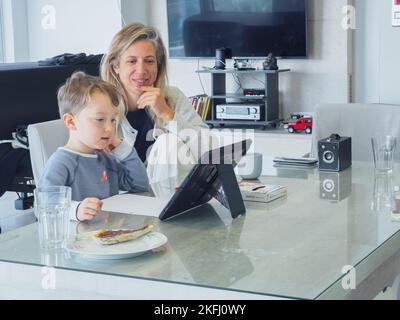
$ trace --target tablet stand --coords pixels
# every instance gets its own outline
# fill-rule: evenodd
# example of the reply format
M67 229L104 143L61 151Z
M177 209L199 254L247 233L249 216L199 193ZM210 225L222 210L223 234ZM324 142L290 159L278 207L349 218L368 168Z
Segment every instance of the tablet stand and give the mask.
M246 211L241 194L237 181L233 168L232 164L220 164L216 165L217 171L217 175L216 179L220 180L215 184L212 185L218 188L212 188L211 195L214 197L224 206L230 211L232 218L235 218L242 214L244 214Z

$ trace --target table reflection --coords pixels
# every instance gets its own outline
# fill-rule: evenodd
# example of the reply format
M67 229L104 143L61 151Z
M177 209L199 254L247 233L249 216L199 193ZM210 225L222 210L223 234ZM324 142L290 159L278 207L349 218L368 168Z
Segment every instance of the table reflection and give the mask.
M63 266L65 263L70 257L70 255L68 251L64 249L54 249L50 250L42 249L40 250L41 262L44 266L53 267Z
M352 185L352 172L350 168L340 172L330 172L320 171L319 175L320 185L320 199L328 200L338 202L343 200L351 195Z
M240 279L252 273L254 269L252 264L249 259L240 248L239 241L245 219L245 216L241 216L235 219L227 219L225 223L210 204L206 204L192 210L191 214L181 215L170 221L164 223L174 228L169 237L170 243L173 243L172 249L179 257L185 268L189 272L196 283L210 285L224 286L229 287Z
M394 195L393 175L390 173L375 173L374 178L373 192L371 204L371 210L381 212L391 212L395 208Z

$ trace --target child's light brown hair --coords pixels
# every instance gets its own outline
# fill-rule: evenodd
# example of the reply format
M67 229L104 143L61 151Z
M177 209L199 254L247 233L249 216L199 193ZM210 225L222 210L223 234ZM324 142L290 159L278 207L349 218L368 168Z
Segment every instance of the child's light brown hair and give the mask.
M125 113L125 109L124 100L118 90L115 86L94 76L89 75L81 71L77 71L72 74L70 78L67 79L65 84L59 88L57 96L58 100L59 111L61 118L68 113L75 115L79 113L82 109L86 107L92 95L97 91L107 95L110 99L113 106L118 108L120 117Z

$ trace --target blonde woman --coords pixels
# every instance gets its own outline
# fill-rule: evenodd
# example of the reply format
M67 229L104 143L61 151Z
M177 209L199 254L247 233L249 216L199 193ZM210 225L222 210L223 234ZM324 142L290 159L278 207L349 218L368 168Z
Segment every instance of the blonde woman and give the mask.
M177 87L170 87L166 85L166 50L160 35L154 28L137 23L132 23L123 28L114 36L108 53L104 55L101 65L101 75L104 80L113 84L122 92L126 100L127 112L120 125L120 134L123 142L119 148L130 148L134 146L143 162L147 163L147 171L151 182L155 182L177 175L184 175L190 167L199 157L204 149L200 143L202 132L208 132L208 127L197 114L186 96ZM208 139L203 139L202 143L208 145Z

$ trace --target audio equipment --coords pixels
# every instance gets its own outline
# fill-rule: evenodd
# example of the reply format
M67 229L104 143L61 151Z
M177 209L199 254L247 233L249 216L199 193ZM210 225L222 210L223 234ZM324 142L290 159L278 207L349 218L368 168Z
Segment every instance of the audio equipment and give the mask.
M216 119L244 120L263 120L263 115L262 113L264 109L263 105L257 104L221 104L216 106Z
M218 48L216 49L215 64L214 68L217 69L225 69L226 63L226 59L228 59L232 58L232 52L231 48L227 48L223 47L222 48Z
M346 198L351 194L352 186L352 173L351 169L340 172L330 172L322 171L319 173L320 187L320 198L325 200L336 201L340 201Z
M250 89L243 89L243 94L246 96L265 96L265 89L254 89L248 88Z
M329 138L322 139L318 141L318 150L319 170L324 171L341 171L352 165L351 164L351 137L342 137L337 134L331 134Z

